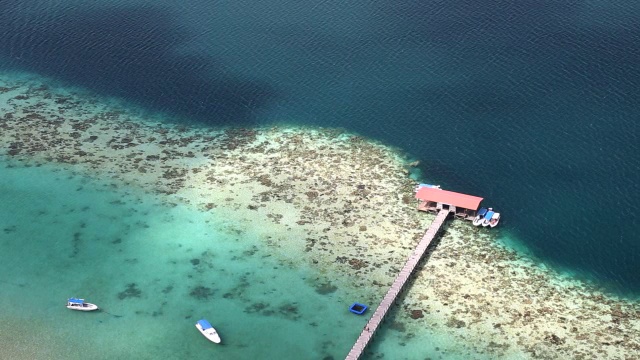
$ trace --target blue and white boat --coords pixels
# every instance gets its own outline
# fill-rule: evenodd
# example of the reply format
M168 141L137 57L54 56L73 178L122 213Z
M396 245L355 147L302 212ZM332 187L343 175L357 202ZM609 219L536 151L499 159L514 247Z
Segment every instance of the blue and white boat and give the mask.
M478 212L472 223L473 223L474 226L479 226L481 225L488 210L487 208L480 208L478 211Z
M215 343L220 343L221 339L218 333L206 319L200 319L195 325L196 327L202 334L204 336L209 340Z
M495 212L491 210L489 210L484 217L483 221L482 222L482 226L485 227L490 225L490 221L492 218Z
M66 307L69 309L81 311L92 311L100 309L97 305L90 303L84 301L84 299L76 298L69 298Z

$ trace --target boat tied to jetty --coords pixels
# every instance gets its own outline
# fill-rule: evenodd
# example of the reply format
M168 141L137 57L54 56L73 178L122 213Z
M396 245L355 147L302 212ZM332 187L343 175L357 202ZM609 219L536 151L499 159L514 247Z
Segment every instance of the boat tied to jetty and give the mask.
M457 218L465 220L471 221L474 226L493 227L497 226L500 220L500 213L495 212L492 208L484 207L480 207L480 203L485 199L481 197L459 193L442 189L439 185L424 184L420 183L415 186L415 196L418 201L417 210L436 213L442 210L447 210Z

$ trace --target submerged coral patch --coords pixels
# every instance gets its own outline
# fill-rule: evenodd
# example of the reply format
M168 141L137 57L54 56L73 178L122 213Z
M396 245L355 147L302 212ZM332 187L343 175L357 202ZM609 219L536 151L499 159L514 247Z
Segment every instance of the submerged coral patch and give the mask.
M337 286L333 285L329 282L325 282L327 283L318 284L320 285L316 286L315 290L318 294L325 295L332 293L333 293L338 290Z
M121 300L128 298L136 297L140 297L142 293L135 283L132 283L128 284L125 290L121 292L118 293L118 298Z
M189 295L197 299L201 300L205 300L214 295L215 292L216 291L208 287L202 286L196 286L190 291Z
M245 312L250 313L252 313L261 312L268 308L269 308L269 304L268 304L261 302L256 302L254 303L253 303L249 306L245 308Z

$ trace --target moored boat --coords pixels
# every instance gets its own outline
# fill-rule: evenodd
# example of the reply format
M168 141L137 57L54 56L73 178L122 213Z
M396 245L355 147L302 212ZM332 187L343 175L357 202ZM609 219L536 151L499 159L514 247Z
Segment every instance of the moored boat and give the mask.
M440 185L436 185L428 184L421 183L421 184L416 185L415 190L416 193L420 188L424 187L431 188L441 189Z
M482 226L485 227L490 225L490 221L495 212L491 210L489 210L485 215L482 222Z
M489 226L493 228L494 227L498 225L500 218L500 213L495 212L491 218L489 222Z
M215 343L220 343L221 339L218 333L206 319L200 319L195 325L196 327L202 334L204 336L209 340Z
M92 311L100 309L97 305L90 303L84 301L84 299L76 298L69 298L66 307L69 309L81 311Z
M478 211L478 212L472 223L475 226L480 226L482 223L484 219L484 217L488 210L487 208L480 208Z

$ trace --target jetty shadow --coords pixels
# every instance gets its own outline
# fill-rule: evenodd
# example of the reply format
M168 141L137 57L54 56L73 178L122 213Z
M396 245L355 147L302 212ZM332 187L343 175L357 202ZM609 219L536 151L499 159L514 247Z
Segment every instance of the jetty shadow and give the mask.
M198 34L191 33L164 7L157 5L115 6L83 5L72 8L48 9L42 5L9 0L0 5L0 20L5 36L0 37L0 55L3 67L13 70L33 72L53 78L63 83L86 88L99 94L121 98L155 112L165 113L187 121L215 125L247 125L255 121L255 113L275 97L274 89L264 82L234 75L225 70L225 65L215 59L215 54L207 53L207 43L189 47L190 51L185 51L185 44L190 44Z
M455 221L453 214L450 213L446 221L442 225L440 229L425 251L425 253L416 267L415 272L419 272L422 271L428 262L432 255L437 249L443 238L446 234L449 227L451 221ZM415 275L414 274L411 278L412 281L414 279ZM408 284L411 285L411 283Z
M412 290L417 274L423 271L434 253L437 249L443 238L446 234L451 222L456 220L452 213L448 213L447 220L444 221L439 230L430 243L425 252L416 266L414 271L410 277L405 285L404 291L401 294L399 298L405 299L406 292Z

